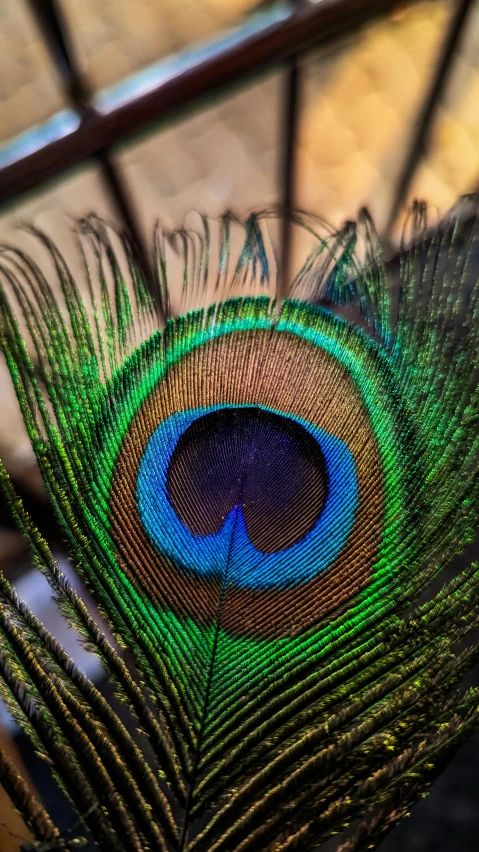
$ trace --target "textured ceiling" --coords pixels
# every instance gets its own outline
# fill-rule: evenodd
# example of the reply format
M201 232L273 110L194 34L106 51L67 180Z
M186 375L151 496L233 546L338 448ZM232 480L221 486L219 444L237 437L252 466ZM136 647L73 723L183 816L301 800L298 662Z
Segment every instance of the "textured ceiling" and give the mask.
M319 52L305 62L305 84L299 143L298 200L302 206L320 213L336 225L355 215L359 206L368 205L380 226L385 223L396 185L413 132L416 118L434 72L453 4L435 1L412 5L354 35L327 54Z

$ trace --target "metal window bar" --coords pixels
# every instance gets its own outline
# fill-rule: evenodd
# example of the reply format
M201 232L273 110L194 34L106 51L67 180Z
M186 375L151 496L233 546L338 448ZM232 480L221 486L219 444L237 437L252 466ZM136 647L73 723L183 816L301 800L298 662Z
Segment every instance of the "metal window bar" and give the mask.
M290 258L290 238L289 215L295 196L295 156L299 110L300 58L307 50L330 42L337 37L360 27L372 19L403 4L397 0L296 0L285 18L205 58L194 67L179 72L158 84L155 88L100 113L93 108L91 94L78 66L63 16L56 0L29 0L61 79L71 105L80 117L80 124L75 130L0 169L0 205L60 174L70 168L92 159L100 164L103 177L147 277L151 280L148 253L144 244L133 205L120 170L110 154L114 146L206 96L224 89L274 65L283 62L287 72L282 139L283 151L280 195L283 209L282 258L283 279L280 286L284 294ZM448 81L461 38L464 33L474 0L457 0L436 73L416 123L416 128L394 196L389 218L389 227L393 225L424 152L437 109Z

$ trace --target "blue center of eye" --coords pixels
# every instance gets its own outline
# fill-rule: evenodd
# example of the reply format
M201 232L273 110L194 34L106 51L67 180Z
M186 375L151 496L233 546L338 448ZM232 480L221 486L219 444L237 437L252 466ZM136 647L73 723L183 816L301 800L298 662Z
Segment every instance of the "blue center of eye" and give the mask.
M156 548L175 562L181 570L204 576L219 576L228 567L228 580L241 587L254 589L283 587L310 580L332 563L344 545L353 526L358 500L358 490L354 460L345 443L314 424L259 407L228 405L181 411L162 422L151 436L140 463L137 481L137 498L139 513L145 529Z

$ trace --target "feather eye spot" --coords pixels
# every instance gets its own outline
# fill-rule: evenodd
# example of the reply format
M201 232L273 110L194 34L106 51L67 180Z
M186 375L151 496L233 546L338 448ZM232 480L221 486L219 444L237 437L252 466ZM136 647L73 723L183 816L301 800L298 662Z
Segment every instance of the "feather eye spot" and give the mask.
M383 470L374 420L359 380L365 373L351 341L342 351L323 332L328 330L328 316L294 306L274 330L266 306L251 305L245 315L233 316L234 302L225 305L205 335L194 314L175 331L186 336L161 365L154 340L151 355L142 353L154 367L140 394L133 384L121 444L113 459L109 517L112 533L128 577L149 587L152 600L168 600L176 616L214 622L219 588L228 588L221 626L230 633L279 638L311 624L351 598L370 581L381 545L384 498ZM389 418L375 392L378 423L383 429Z
M357 481L353 456L341 440L315 425L259 407L228 405L211 411L201 408L177 413L161 423L152 434L140 463L137 484L137 501L140 519L158 553L165 555L186 574L199 578L221 576L234 587L255 590L285 588L310 581L331 564L341 551L353 527L358 500Z
M196 419L179 438L168 465L166 489L175 512L193 534L203 536L218 533L232 511L242 511L249 540L260 551L267 553L281 551L300 541L314 526L325 506L328 490L328 475L325 457L320 446L306 429L292 419L254 407L219 409Z

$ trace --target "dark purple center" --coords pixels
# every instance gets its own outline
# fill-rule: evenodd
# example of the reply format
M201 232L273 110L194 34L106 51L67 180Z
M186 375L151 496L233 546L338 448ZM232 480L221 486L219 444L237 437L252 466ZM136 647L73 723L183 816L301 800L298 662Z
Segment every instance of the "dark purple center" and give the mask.
M204 536L217 533L234 507L241 507L250 541L258 550L269 553L282 550L300 541L314 526L324 507L328 490L328 479L325 458L317 442L305 428L291 419L257 408L226 408L204 415L193 422L179 438L168 467L167 488L170 501L177 515L186 525L192 534Z

